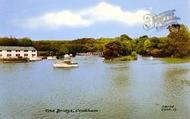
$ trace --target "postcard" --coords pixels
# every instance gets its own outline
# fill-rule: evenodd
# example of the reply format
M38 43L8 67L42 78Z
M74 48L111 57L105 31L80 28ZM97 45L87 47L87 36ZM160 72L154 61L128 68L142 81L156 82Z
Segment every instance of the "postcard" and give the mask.
M190 0L118 0L0 0L0 119L190 119L190 33L189 29L190 27Z

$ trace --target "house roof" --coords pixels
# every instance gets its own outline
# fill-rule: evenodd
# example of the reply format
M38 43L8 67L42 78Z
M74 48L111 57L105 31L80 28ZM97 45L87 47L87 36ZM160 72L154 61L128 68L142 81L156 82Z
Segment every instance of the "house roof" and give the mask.
M33 47L28 47L14 46L0 46L0 50L37 50Z

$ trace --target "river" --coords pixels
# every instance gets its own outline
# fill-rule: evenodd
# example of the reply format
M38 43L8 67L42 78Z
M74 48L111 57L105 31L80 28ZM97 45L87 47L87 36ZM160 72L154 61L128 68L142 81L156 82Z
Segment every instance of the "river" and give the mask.
M0 119L189 119L190 115L190 62L188 63L169 64L159 59L150 60L150 59L141 57L137 61L123 62L104 62L103 58L92 56L78 56L73 59L78 62L80 66L78 68L64 69L57 69L53 68L54 61L48 60L26 63L0 63ZM70 112L66 112L66 110L70 110Z

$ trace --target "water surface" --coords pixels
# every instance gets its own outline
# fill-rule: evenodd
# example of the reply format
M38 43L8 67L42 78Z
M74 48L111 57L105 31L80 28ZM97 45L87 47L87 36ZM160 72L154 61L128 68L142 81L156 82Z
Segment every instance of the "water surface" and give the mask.
M102 58L98 57L88 56L82 57L78 56L73 59L79 63L80 67L68 69L56 69L52 66L55 61L45 60L37 62L23 63L10 63L6 64L0 63L0 119L189 119L190 115L190 63L168 64L158 59L150 60L147 58L140 58L136 61L126 62L104 62ZM45 112L45 109L85 109L98 110L98 112L80 112L68 113L62 112L58 113L52 112ZM162 106L174 106L175 110L162 111Z

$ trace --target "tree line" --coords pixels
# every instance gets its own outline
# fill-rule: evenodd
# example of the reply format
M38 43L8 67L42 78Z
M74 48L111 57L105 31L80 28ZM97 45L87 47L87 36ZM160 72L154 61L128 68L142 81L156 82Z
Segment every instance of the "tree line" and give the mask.
M75 55L78 53L95 52L103 52L104 57L107 59L111 59L116 57L133 55L136 53L144 56L165 57L181 57L179 58L190 56L190 34L188 30L188 28L181 24L178 26L171 26L171 28L169 28L170 33L165 37L149 37L146 35L134 39L125 34L121 35L121 36L113 38L100 38L96 39L92 38L83 38L70 41L61 40L59 41L51 40L47 40L33 41L29 38L21 38L19 39L11 37L1 37L0 40L0 46L31 46L35 47L38 51L43 51L47 53L44 55L51 55L62 56L67 53Z

